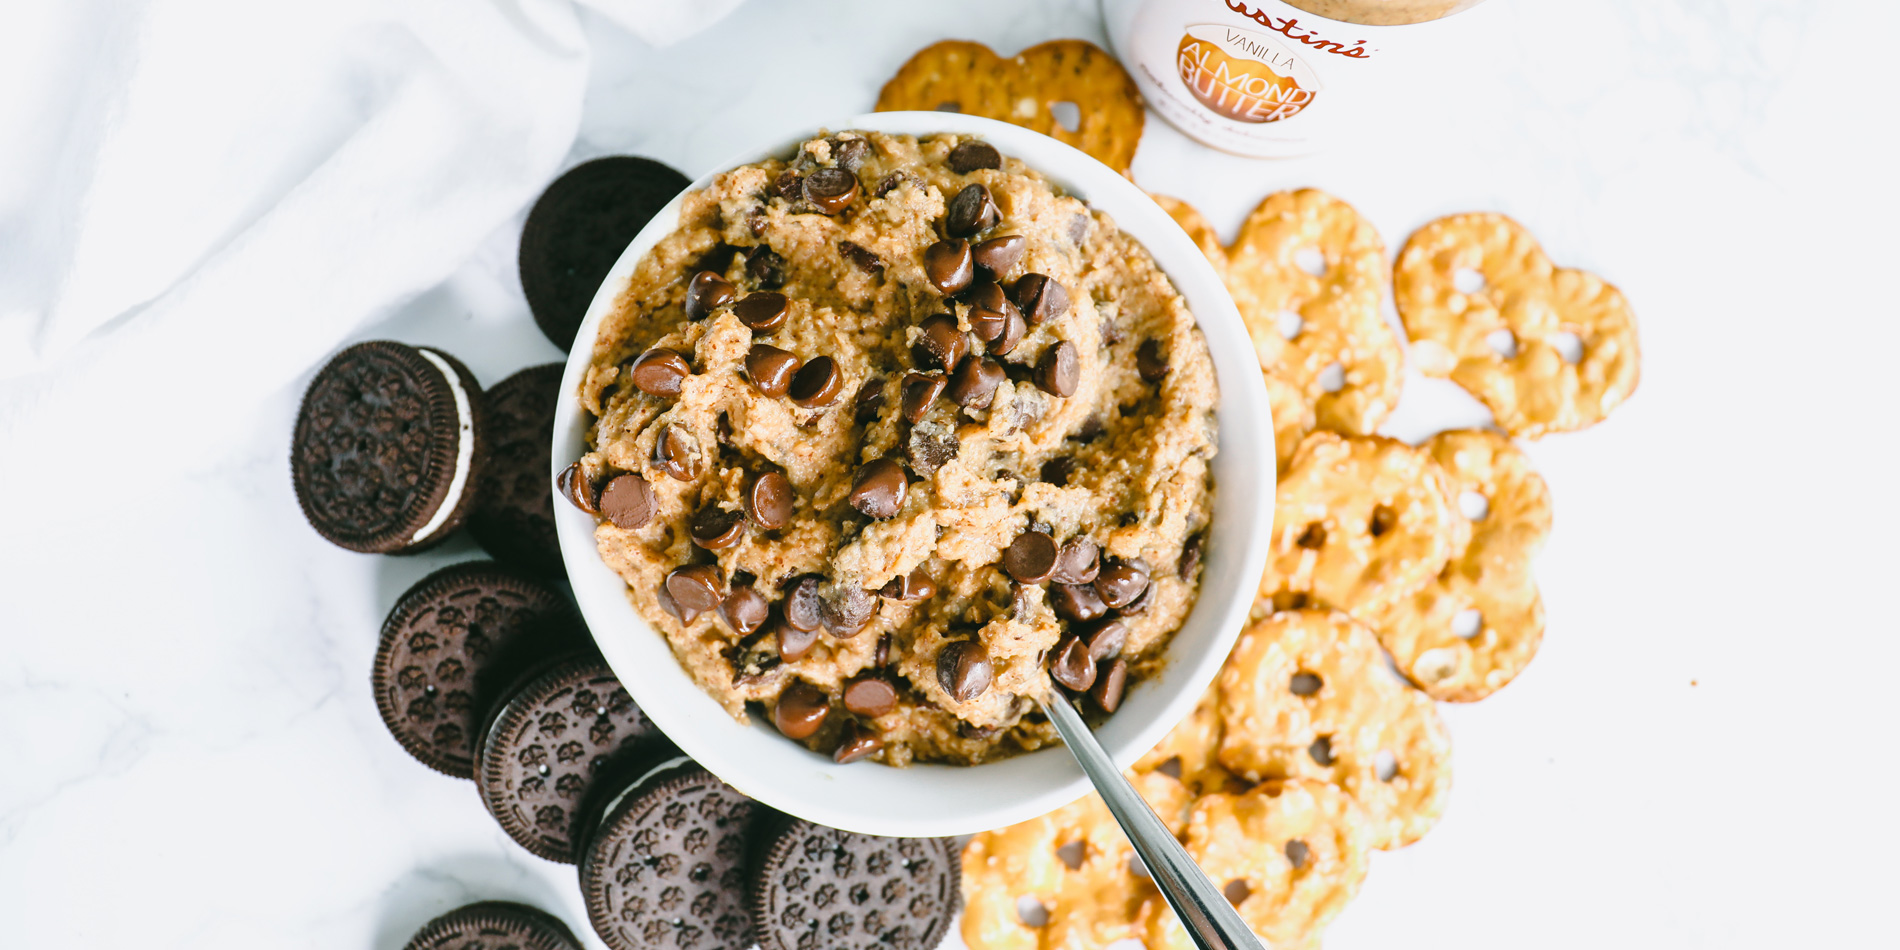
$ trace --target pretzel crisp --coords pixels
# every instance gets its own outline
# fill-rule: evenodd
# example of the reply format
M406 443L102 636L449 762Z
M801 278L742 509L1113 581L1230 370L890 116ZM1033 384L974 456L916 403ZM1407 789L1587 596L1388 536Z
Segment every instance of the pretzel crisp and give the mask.
M1217 272L1225 278L1227 252L1220 242L1217 233L1195 207L1180 199L1158 194L1151 194L1152 199L1169 214L1203 253Z
M1552 517L1551 498L1543 479L1532 469L1528 458L1503 437L1485 430L1456 430L1438 434L1422 446L1444 470L1449 498L1455 501L1468 493L1483 497L1482 516L1472 521L1468 545L1450 559L1437 578L1419 591L1367 618L1400 669L1433 698L1457 702L1478 701L1507 684L1529 663L1540 645L1545 621L1542 606L1529 564L1549 533ZM1475 627L1460 627L1460 613L1477 610Z
M1089 950L1137 935L1137 920L1143 903L1156 893L1150 880L1134 871L1132 847L1098 795L1092 794L1044 816L974 836L963 855L965 911L960 933L971 950ZM1140 793L1178 836L1185 828L1193 796L1179 781L1160 773L1130 774ZM1046 919L1039 926L1024 920L1017 901L1027 895L1040 903Z
M1348 204L1318 189L1269 194L1250 214L1227 253L1226 282L1252 335L1262 367L1297 387L1313 407L1320 427L1348 434L1370 435L1397 404L1402 378L1402 358L1396 335L1379 310L1385 283L1384 245L1375 229ZM1317 274L1306 269L1317 262Z
M1306 605L1315 599L1363 618L1419 590L1442 570L1453 552L1465 547L1470 525L1449 506L1441 468L1424 452L1384 437L1344 437L1328 432L1315 432L1302 441L1278 487L1268 566L1253 612L1261 618L1278 607Z
M1321 932L1355 895L1367 871L1367 831L1354 800L1327 782L1292 779L1264 783L1242 794L1208 794L1197 801L1188 819L1186 849L1235 905L1243 920L1275 950L1317 947ZM1194 944L1159 894L1148 898L1141 912L1144 943L1151 950L1192 950Z
M970 41L946 40L920 50L906 62L881 90L874 111L946 111L983 116L1027 127L1080 149L1126 175L1139 142L1146 115L1136 84L1114 57L1088 41L1068 39L1037 44L1006 60L985 46ZM1067 102L1079 109L1079 123L1073 132L1064 126L1050 106Z
M1373 633L1341 612L1308 609L1278 613L1244 632L1218 679L1222 736L1218 757L1222 767L1249 781L1305 777L1338 785L1364 809L1371 846L1388 850L1419 840L1439 818L1450 790L1450 738L1431 700L1390 672Z
M1496 213L1469 213L1436 219L1410 235L1394 270L1395 299L1419 368L1428 375L1452 378L1490 408L1499 426L1516 437L1536 438L1548 433L1581 429L1601 421L1636 389L1639 377L1639 355L1634 316L1622 292L1589 272L1555 267L1531 234L1514 220ZM1564 357L1567 344L1581 353L1574 364Z

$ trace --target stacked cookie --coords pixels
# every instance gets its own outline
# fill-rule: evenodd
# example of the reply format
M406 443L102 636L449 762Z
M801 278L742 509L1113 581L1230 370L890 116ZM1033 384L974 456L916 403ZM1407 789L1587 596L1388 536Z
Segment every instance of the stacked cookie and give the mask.
M1505 686L1527 666L1542 639L1545 616L1529 564L1551 529L1551 500L1545 484L1512 440L1592 426L1629 396L1639 376L1634 320L1621 293L1592 275L1554 267L1522 227L1496 214L1457 215L1431 222L1411 237L1390 273L1378 233L1346 203L1313 189L1271 195L1247 218L1234 245L1224 247L1193 207L1158 197L1222 274L1255 340L1275 418L1279 473L1274 533L1252 620L1197 710L1129 771L1131 779L1253 927L1275 947L1309 947L1358 890L1370 851L1403 847L1430 831L1450 789L1450 738L1432 700L1474 702ZM1098 799L1092 796L1050 815L974 838L966 854L964 939L974 949L1096 945L1134 937L1151 949L1192 946ZM1374 434L1398 402L1404 354L1381 309L1388 272L1416 364L1424 374L1451 377L1491 409L1498 429L1447 430L1415 446Z
M294 490L307 520L323 537L342 547L363 553L408 554L437 546L464 524L491 555L530 573L555 578L562 570L547 483L553 414L562 370L560 363L526 368L486 391L462 362L439 349L375 340L346 348L320 370L305 393L293 435L291 462Z

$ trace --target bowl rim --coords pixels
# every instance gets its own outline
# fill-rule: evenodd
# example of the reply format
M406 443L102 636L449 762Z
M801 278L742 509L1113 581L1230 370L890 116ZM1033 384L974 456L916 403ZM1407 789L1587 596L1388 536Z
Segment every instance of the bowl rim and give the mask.
M1220 394L1216 407L1218 453L1213 457L1214 499L1196 605L1170 642L1163 667L1131 688L1120 710L1095 731L1118 768L1127 768L1195 707L1245 625L1265 562L1272 517L1275 458L1270 410L1251 340L1226 287L1196 245L1145 192L1092 157L1053 138L1010 124L954 112L889 112L854 115L835 124L803 127L737 153L702 174L654 216L622 253L596 293L567 356L554 425L550 480L561 552L578 607L604 657L646 714L681 750L743 793L779 811L847 831L886 836L931 837L974 833L1038 816L1072 802L1091 788L1067 750L1054 746L973 767L919 763L900 769L867 762L841 766L782 737L758 715L749 726L737 722L684 671L666 639L633 609L625 583L598 555L592 517L561 501L557 474L583 452L591 417L574 397L592 360L599 329L647 252L677 228L682 199L731 169L770 157L785 157L808 138L851 129L920 136L939 134L977 134L1066 192L1109 214L1121 229L1142 244L1188 303L1213 356Z

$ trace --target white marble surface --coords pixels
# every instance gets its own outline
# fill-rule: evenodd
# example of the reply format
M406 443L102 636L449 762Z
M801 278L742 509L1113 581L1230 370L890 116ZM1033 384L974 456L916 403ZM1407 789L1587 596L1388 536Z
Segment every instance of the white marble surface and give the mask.
M1893 61L1883 48L1900 25L1890 4L1621 0L1584 4L1497 0L1466 14L1419 81L1396 90L1358 140L1306 161L1257 162L1207 152L1152 117L1133 174L1144 187L1191 199L1228 235L1258 198L1277 188L1317 184L1355 203L1395 246L1411 228L1445 211L1501 209L1531 226L1557 261L1598 271L1628 292L1642 324L1643 387L1606 425L1528 447L1556 497L1556 529L1537 569L1551 619L1542 655L1515 685L1480 705L1445 709L1456 743L1456 787L1446 819L1418 846L1377 857L1361 894L1326 936L1330 950L1398 946L1890 946L1900 820L1895 817L1894 585L1894 274ZM136 433L113 411L15 399L0 421L0 945L11 947L397 947L429 916L477 897L525 899L587 930L572 870L527 856L495 829L470 787L412 763L382 729L366 677L380 620L400 590L438 565L478 555L466 538L413 559L362 557L326 545L302 523L286 477L288 429L314 361L294 378L234 386L215 425L190 414L165 384L116 394L142 408ZM868 108L882 79L915 48L947 35L979 39L1007 52L1053 36L1103 37L1090 2L752 3L717 28L658 52L592 12L579 17L592 58L572 161L634 151L694 172L747 142ZM520 209L436 289L392 298L347 338L390 337L449 348L487 382L557 355L530 323L512 266ZM1448 385L1412 378L1392 430L1409 437L1485 416ZM261 321L256 332L227 334L177 373L202 376L269 350L280 331ZM1 241L32 241L31 226L3 202ZM45 90L0 91L10 107Z

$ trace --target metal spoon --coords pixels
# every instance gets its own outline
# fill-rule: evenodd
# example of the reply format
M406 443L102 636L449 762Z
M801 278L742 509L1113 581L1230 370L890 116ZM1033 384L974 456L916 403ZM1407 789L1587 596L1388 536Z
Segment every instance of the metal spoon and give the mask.
M1120 825L1167 902L1175 912L1199 950L1260 950L1262 945L1220 890L1212 883L1113 763L1078 713L1052 684L1040 702L1059 734Z

